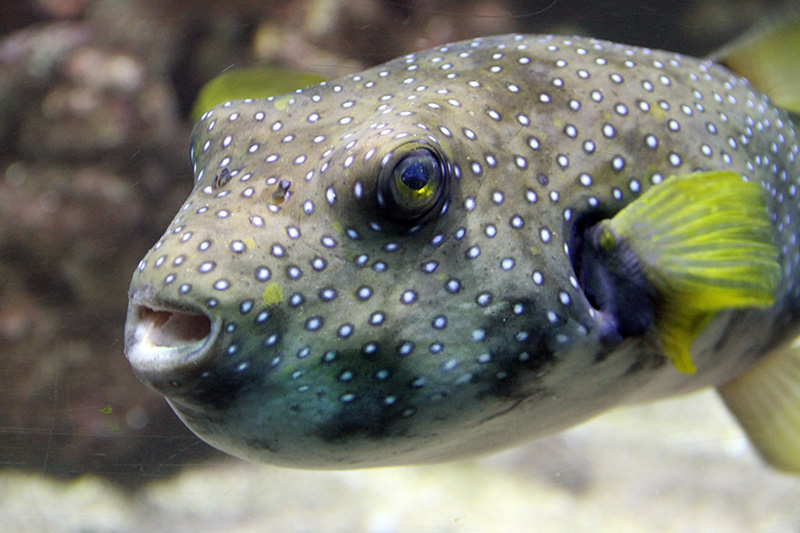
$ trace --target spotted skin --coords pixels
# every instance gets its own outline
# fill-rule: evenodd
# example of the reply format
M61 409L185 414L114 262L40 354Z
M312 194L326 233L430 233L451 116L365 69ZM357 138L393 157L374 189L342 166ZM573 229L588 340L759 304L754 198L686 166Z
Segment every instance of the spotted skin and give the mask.
M485 453L576 424L615 405L672 395L729 381L798 330L798 144L796 127L758 91L717 64L673 54L582 38L512 35L467 41L402 57L364 72L276 98L228 102L206 113L195 127L191 145L195 188L166 232L140 263L131 285L125 349L135 371L144 382L167 397L178 415L204 440L232 454L249 459L302 468L343 468L449 460ZM608 341L609 319L589 304L572 268L582 228L611 215L672 174L729 169L763 185L783 269L776 304L769 309L720 312L692 346L696 375L678 374L659 350L654 333ZM425 149L440 162L446 186L441 200L424 220L400 223L392 203L380 202L381 176L408 149Z

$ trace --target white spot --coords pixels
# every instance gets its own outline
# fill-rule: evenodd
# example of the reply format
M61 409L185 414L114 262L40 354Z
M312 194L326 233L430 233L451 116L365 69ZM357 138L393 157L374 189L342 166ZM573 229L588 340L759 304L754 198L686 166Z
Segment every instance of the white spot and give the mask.
M414 303L417 299L417 295L413 290L408 290L403 292L401 296L401 302L406 305Z

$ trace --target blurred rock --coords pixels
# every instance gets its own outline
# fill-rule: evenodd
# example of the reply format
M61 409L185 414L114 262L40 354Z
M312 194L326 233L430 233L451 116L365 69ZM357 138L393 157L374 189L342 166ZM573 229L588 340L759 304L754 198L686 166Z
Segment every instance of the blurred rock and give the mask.
M33 3L36 10L43 15L57 19L74 19L84 15L89 0L34 0Z
M63 23L17 31L0 41L0 154L16 149L16 135L22 121L22 115L39 101L57 75L57 68L64 57L83 44L87 43L90 38L88 29L80 25Z
M149 202L144 188L132 188L129 180L101 165L80 165L16 162L8 167L0 180L0 350L3 366L0 378L0 460L5 465L70 476L90 470L125 477L137 471L141 458L175 454L175 449L148 450L147 440L152 434L181 436L193 440L175 421L164 401L146 391L131 375L120 342L124 308L121 304L130 273L150 239L141 235L158 204ZM181 196L168 194L164 197L174 202Z
M85 45L73 52L62 64L63 75L50 88L37 105L29 107L23 115L19 135L19 153L34 159L51 158L96 157L112 152L121 155L171 145L171 141L178 132L177 110L169 83L155 76L149 77L140 62L130 55L106 52Z
M182 447L209 455L209 448L200 446L177 421L164 401L143 388L133 376L122 353L121 338L129 276L142 254L162 230L192 185L187 153L190 124L181 121L169 76L144 59L142 50L101 43L96 26L86 22L64 23L59 22L18 30L0 41L0 314L0 464L69 477L93 470L126 481L144 476L141 465L154 461L162 463ZM153 449L150 444L154 435L173 444Z

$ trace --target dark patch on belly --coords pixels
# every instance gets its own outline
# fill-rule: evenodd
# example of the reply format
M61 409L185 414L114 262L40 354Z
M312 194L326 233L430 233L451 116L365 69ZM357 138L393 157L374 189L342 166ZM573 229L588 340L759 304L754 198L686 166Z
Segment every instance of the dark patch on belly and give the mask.
M595 354L592 363L594 364L598 364L603 362L608 359L608 358L614 351L613 346L608 346L602 343L599 348Z
M627 377L647 371L648 372L656 370L668 363L667 357L661 353L651 348L649 349L640 343L640 345L630 350L635 356L633 361L623 373L620 377Z
M495 360L489 369L473 377L472 383L485 383L485 387L479 394L479 398L487 396L509 399L523 399L529 397L538 388L542 378L541 374L545 373L545 368L554 364L556 360L554 353L548 348L545 342L536 343L530 342L525 345L522 350L494 355ZM520 353L527 353L528 357L520 360Z
M262 389L267 386L260 372L251 367L245 372L214 372L207 378L198 380L196 386L181 397L180 402L202 407L209 410L225 411L229 409L237 402L240 397L258 389ZM263 394L263 390L258 393Z
M316 429L315 433L323 442L338 444L343 444L350 440L363 438L371 440L380 440L392 436L398 435L397 422L402 419L404 410L413 408L395 405L387 406L383 399L385 395L377 394L368 394L360 397L347 404L342 404L338 412L331 417L329 421L321 425Z
M278 455L279 449L273 444L268 443L263 440L259 439L245 439L246 448L252 450L256 450L269 452Z

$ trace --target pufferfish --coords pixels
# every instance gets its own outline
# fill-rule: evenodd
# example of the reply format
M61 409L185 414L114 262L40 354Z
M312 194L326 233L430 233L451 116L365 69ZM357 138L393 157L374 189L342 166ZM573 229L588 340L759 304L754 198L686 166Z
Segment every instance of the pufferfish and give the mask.
M484 454L562 430L615 407L716 386L765 458L780 468L800 472L800 357L791 342L800 335L800 167L797 123L748 82L713 61L582 37L511 35L472 39L405 56L366 71L278 96L227 101L202 114L191 138L194 189L166 231L138 265L130 287L124 348L135 373L147 386L164 395L180 418L204 441L240 458L296 468L339 469L449 461Z

